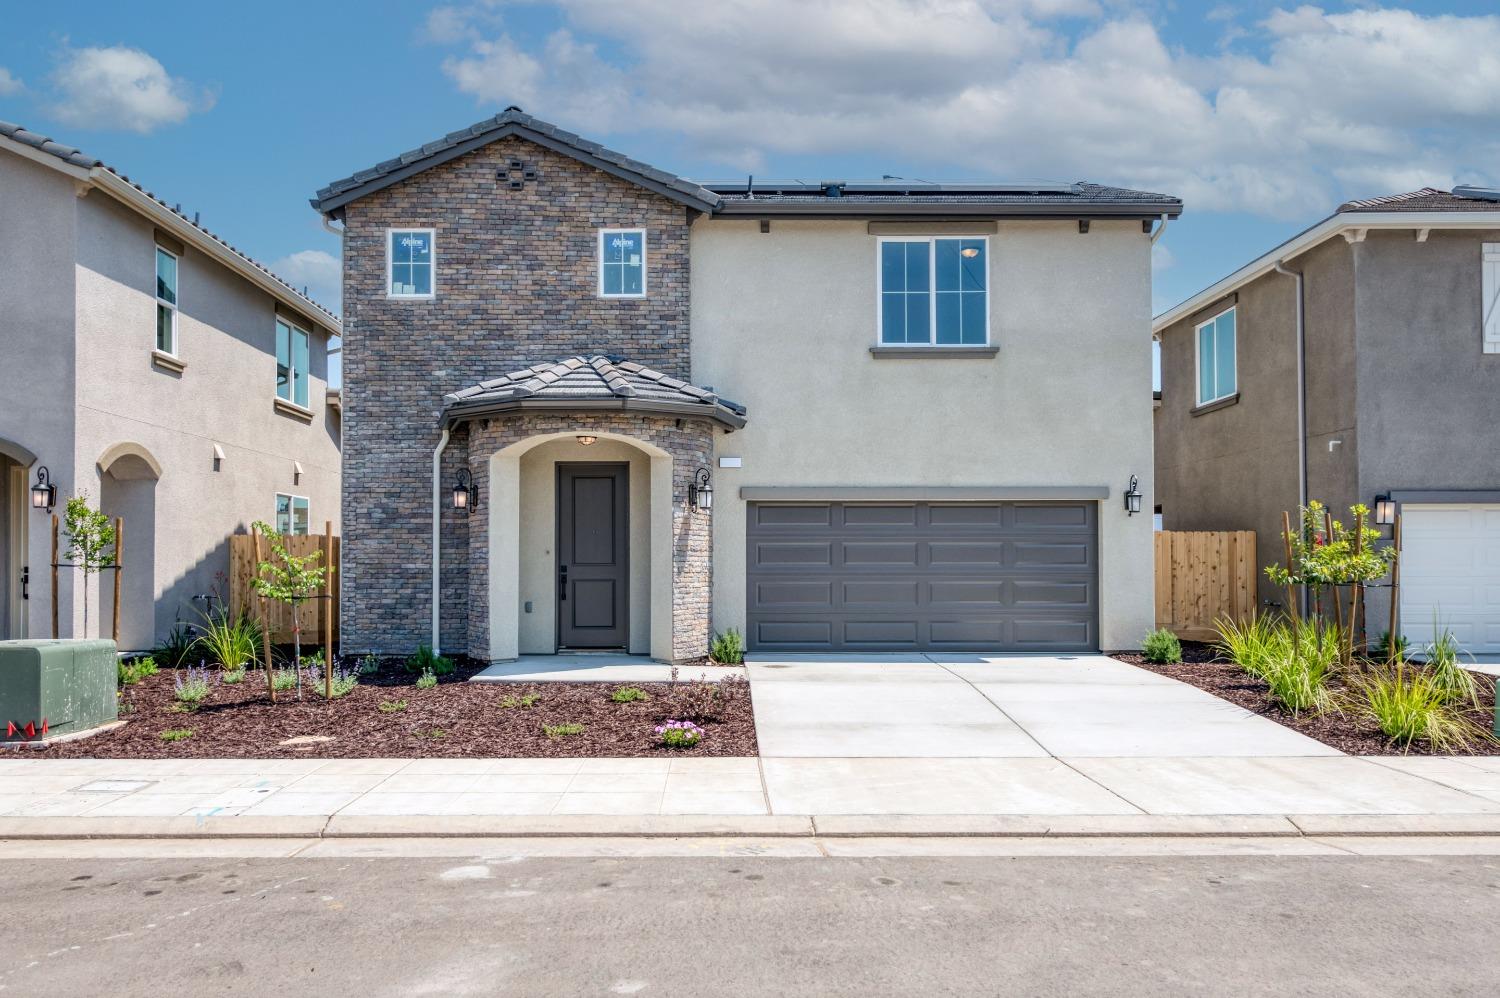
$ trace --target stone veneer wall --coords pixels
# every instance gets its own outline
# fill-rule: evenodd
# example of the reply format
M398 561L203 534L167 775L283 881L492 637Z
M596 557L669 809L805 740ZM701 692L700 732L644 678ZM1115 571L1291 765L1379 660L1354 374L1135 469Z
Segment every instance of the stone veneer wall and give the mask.
M469 425L468 439L469 469L485 503L493 502L488 474L490 457L503 448L532 436L565 433L617 434L649 443L667 452L672 457L672 588L673 658L680 661L704 656L708 653L712 583L711 550L712 542L711 513L692 510L687 503L688 487L697 468L709 466L713 451L713 424L705 420L622 414L526 414L494 418ZM468 585L466 651L473 658L484 659L489 656L489 542L486 506L468 517L466 535L468 543L466 577ZM651 505L654 510L663 497L652 494ZM446 536L442 549L450 550Z
M347 205L344 236L343 529L342 645L346 652L404 653L431 639L431 465L443 395L525 366L578 354L604 353L623 356L685 379L689 376L689 215L685 206L542 147L512 136ZM596 295L598 228L646 227L649 274L647 299L601 299ZM435 299L402 300L385 297L387 228L434 228L437 266ZM472 587L464 577L465 520L445 499L466 450L462 427L456 430L443 464L443 590L447 605ZM510 190L496 170L516 158L539 173L520 190ZM444 614L445 644L466 632L462 617Z

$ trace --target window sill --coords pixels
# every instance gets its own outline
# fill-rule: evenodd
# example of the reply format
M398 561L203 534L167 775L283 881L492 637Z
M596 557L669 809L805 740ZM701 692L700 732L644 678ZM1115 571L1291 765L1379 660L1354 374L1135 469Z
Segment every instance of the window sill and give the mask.
M1235 394L1198 406L1190 410L1190 414L1195 417L1202 415L1237 404L1241 396L1236 392Z
M405 295L387 294L387 300L392 301L418 302L425 301L431 301L435 299L435 294L419 295Z
M151 358L154 365L174 373L181 373L185 371L186 363L177 357L158 349L153 349Z
M279 397L274 397L274 406L276 411L293 417L308 423L313 421L315 413L311 410Z
M877 359L904 358L992 358L998 354L998 347L992 345L978 346L894 346L877 345L869 348L870 354Z

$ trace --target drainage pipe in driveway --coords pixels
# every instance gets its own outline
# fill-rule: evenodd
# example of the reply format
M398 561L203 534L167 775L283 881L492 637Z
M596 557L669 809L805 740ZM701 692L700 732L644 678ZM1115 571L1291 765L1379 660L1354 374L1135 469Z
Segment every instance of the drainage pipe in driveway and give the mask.
M441 489L441 459L449 441L450 431L445 425L441 437L433 453L432 466L432 557L431 570L432 582L431 605L432 609L431 630L431 647L434 655L440 654L440 544L442 500Z

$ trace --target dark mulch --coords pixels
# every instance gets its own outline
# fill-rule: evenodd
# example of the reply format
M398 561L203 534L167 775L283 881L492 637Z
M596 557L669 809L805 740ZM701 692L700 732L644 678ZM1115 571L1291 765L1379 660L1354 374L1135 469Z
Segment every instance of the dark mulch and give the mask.
M1113 652L1111 657L1190 684L1349 754L1366 755L1435 755L1428 743L1418 741L1407 747L1394 745L1372 724L1350 711L1293 715L1271 697L1267 684L1229 662L1216 661L1213 646L1206 643L1182 642L1184 663L1175 665L1150 664L1137 652ZM1491 677L1479 675L1481 709L1464 712L1480 732L1490 732L1493 720L1495 689ZM1492 741L1480 741L1467 750L1454 750L1445 754L1491 755L1500 752L1500 745ZM1345 693L1348 689L1335 681L1336 692Z
M729 697L709 698L710 683L636 683L651 699L618 705L608 698L619 686L600 683L478 684L465 682L481 664L461 661L458 671L423 691L394 659L347 695L328 703L305 689L300 703L292 691L279 691L277 704L268 703L264 673L250 673L242 684L215 683L207 701L193 713L174 711L174 671L166 670L121 692L121 728L37 751L40 756L66 758L514 757L649 756L755 756L757 748L748 682L740 682ZM668 719L692 719L708 732L692 749L667 750L657 744L652 728ZM583 723L581 734L548 739L541 725ZM280 741L302 735L328 735L335 740L300 746L280 746ZM191 728L191 738L169 743L161 740L163 730ZM532 707L502 707L502 702L529 694L540 697ZM403 710L382 712L379 704L405 700Z

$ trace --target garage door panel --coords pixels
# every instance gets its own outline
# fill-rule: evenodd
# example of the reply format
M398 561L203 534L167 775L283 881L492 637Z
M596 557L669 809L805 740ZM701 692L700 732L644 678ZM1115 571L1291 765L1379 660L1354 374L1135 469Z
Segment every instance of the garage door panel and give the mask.
M1097 650L1096 506L1091 503L992 503L962 504L895 503L798 505L750 504L748 518L747 637L752 649L800 651L1001 650L1072 651Z
M1417 649L1433 641L1435 629L1451 631L1461 648L1471 654L1500 654L1500 504L1483 503L1424 504L1404 502L1402 512L1400 628Z

